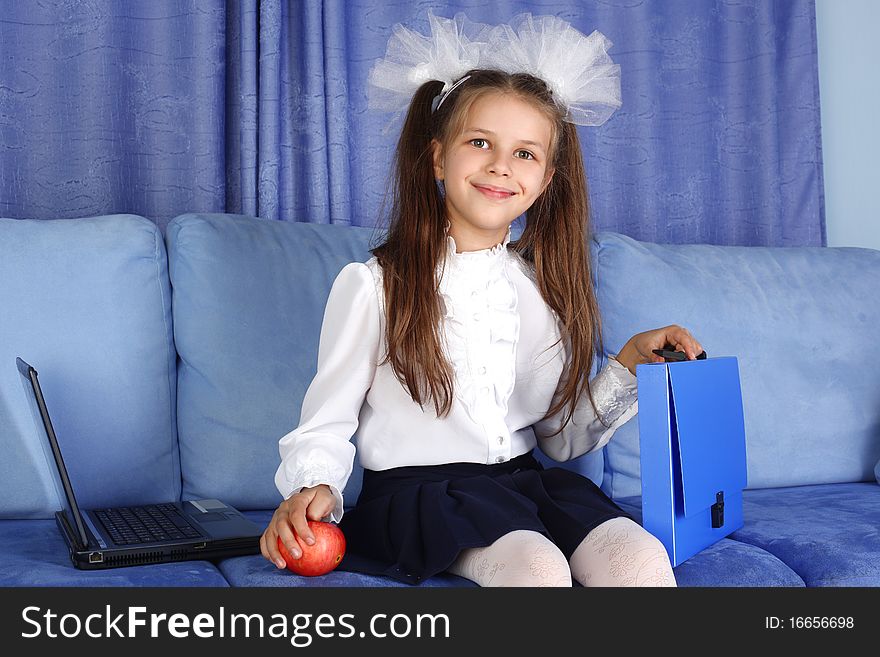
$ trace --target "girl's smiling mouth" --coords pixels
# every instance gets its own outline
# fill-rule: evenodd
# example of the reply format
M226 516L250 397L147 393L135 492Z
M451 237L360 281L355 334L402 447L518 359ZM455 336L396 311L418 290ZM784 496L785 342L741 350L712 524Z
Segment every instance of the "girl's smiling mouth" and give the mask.
M516 195L516 193L507 189L487 184L481 184L471 183L473 187L474 187L484 195L492 199L501 199L501 200L510 198Z

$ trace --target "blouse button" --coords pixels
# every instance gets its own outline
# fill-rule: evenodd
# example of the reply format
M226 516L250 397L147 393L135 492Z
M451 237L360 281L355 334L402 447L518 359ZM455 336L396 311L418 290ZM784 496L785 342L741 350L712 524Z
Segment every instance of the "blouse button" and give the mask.
M478 373L481 375L485 375L487 370L485 366L481 366L480 368L479 366Z
M498 436L498 442L499 444L503 444L504 442L504 437L502 436Z
M495 458L496 463L501 463L505 460L503 456L499 456Z

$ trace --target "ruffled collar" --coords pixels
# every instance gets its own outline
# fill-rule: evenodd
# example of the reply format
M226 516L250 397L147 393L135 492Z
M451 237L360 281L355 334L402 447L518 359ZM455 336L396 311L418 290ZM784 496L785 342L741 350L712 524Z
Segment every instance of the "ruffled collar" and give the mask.
M447 242L447 253L449 258L456 259L487 258L495 258L506 252L507 246L511 240L511 228L509 227L504 239L500 243L488 248L474 251L457 252L457 245L454 239L448 232L448 224L446 236Z

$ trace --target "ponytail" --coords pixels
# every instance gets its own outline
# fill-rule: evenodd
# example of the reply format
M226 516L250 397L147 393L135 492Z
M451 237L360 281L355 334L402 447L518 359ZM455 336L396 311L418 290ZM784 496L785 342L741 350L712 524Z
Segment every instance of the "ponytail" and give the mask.
M434 137L432 109L433 100L441 91L444 83L430 80L418 89L410 105L398 142L394 165L392 202L388 235L384 243L372 251L382 268L385 303L387 350L383 363L390 363L396 376L415 402L423 406L430 398L438 416L448 414L451 409L453 394L453 371L444 354L441 343L441 308L436 271L446 249L445 230L445 206L434 178L432 141Z
M575 125L565 122L558 133L555 156L556 168L554 176L544 192L526 213L526 226L521 237L514 246L517 252L533 264L539 289L544 299L557 315L562 327L562 336L569 359L557 401L547 412L545 418L564 411L559 431L570 421L580 397L585 394L596 411L596 406L589 383L595 355L604 351L598 303L593 289L591 268L587 241L589 233L589 201L581 151ZM597 417L604 426L609 426L597 410Z

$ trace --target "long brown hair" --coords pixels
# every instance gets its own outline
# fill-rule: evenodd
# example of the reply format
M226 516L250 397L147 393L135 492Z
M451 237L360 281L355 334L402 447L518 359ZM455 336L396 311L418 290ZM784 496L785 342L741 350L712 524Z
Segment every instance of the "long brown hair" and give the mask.
M601 323L593 287L586 241L589 231L588 192L576 126L563 120L564 115L544 81L525 73L511 74L493 70L471 70L469 79L452 91L434 112L431 105L444 83L430 80L420 87L411 102L397 146L393 173L389 228L384 242L372 250L383 270L387 341L385 358L416 404L433 403L437 416L448 415L452 407L454 374L442 347L442 318L438 270L447 250L445 203L434 178L432 139L446 148L461 130L473 103L485 93L511 93L533 105L547 116L552 126L548 169L556 170L550 183L526 213L526 225L519 240L508 245L532 266L540 293L559 320L568 357L561 393L546 414L547 418L566 408L560 428L569 422L578 399L585 393L596 409L588 381L596 352L602 353Z

